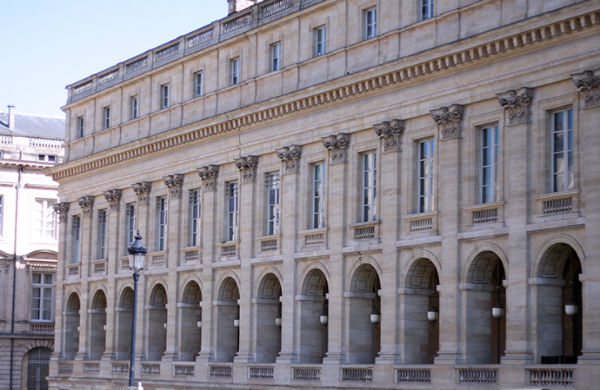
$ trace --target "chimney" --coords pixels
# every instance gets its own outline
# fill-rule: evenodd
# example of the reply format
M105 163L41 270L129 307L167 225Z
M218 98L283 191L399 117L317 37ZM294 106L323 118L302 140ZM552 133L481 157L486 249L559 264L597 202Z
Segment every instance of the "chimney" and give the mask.
M260 1L252 0L228 0L229 10L228 14L230 15L236 12L238 12L249 7Z
M15 120L14 105L8 105L8 126L9 130L14 130L15 126Z

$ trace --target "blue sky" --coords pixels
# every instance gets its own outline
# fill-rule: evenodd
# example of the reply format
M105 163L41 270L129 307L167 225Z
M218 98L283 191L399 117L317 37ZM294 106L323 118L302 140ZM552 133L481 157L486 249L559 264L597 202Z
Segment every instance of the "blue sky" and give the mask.
M16 113L27 113L51 116L65 116L60 108L66 101L67 96L65 86L177 37L227 16L227 0L221 0L36 0L0 0L3 32L0 42L0 112L6 112L8 104L14 104Z

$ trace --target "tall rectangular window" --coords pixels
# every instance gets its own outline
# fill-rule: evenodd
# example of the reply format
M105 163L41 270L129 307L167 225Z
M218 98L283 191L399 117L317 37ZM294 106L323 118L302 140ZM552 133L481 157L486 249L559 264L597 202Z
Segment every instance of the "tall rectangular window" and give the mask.
M486 203L497 201L498 181L498 167L499 145L499 134L498 125L483 128L480 130L481 146L480 151L481 155L480 159L481 163L480 172L480 203Z
M46 273L32 272L32 291L31 314L31 320L36 321L52 321L53 283L53 274Z
M189 190L189 219L188 246L196 246L200 245L200 234L201 212L201 192L198 190Z
M239 77L239 56L238 58L234 58L230 60L230 84L233 85L238 84L240 80Z
M77 138L82 138L84 135L84 118L83 116L79 116L78 118L77 116Z
M98 210L97 221L97 236L96 234L97 241L96 243L97 247L96 259L104 259L106 256L106 233L107 213L105 209L102 210Z
M270 71L275 71L280 69L281 67L281 42L276 42L278 43L271 44L270 47Z
M320 163L316 163L311 166L311 219L310 228L316 229L317 228L323 228L325 224L324 195L325 191L325 164L321 162Z
M363 11L364 39L374 38L377 34L377 8L371 8Z
M324 26L314 28L313 33L314 46L313 55L314 57L320 56L326 53L326 27Z
M138 96L136 95L130 97L130 120L137 119L138 117Z
M55 200L47 199L36 199L34 206L34 231L39 238L50 239L56 239L56 215L53 206L56 202Z
M136 214L135 203L129 203L125 205L125 227L124 231L125 235L125 242L124 249L127 254L127 249L132 242L134 241L136 224Z
M226 184L226 198L227 202L226 213L226 230L226 237L227 241L237 240L238 234L238 186L237 182L231 182Z
M169 105L169 84L164 84L160 86L160 108L163 109L168 107Z
M202 72L198 72L194 74L194 97L198 97L203 95L203 74Z
M418 142L418 174L417 179L418 193L418 212L429 212L433 210L433 172L434 140L430 139Z
M111 124L111 111L110 106L106 106L104 107L103 108L103 114L102 118L103 120L103 128L105 129L110 128Z
M373 221L377 219L376 198L376 152L369 152L361 155L361 221L365 222L369 221Z
M81 225L81 221L80 216L77 215L72 217L71 243L71 263L76 264L80 262L80 257L81 229L80 231Z
M425 20L433 17L433 14L434 0L421 0L421 20Z
M0 195L0 238L3 234L3 211L4 213L3 204L3 196Z
M155 242L155 250L160 251L165 250L166 245L167 221L167 198L163 196L156 199L156 219Z
M279 207L280 183L280 173L269 173L266 177L267 211L267 218L266 235L274 235L279 233L279 222L280 218Z
M552 157L551 176L552 192L557 192L569 190L574 188L574 152L573 129L573 109L567 109L552 113L552 131L551 143Z

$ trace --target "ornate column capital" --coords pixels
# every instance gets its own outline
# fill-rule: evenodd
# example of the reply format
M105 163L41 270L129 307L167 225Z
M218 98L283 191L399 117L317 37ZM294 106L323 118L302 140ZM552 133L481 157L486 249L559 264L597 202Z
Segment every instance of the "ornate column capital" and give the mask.
M203 182L204 191L215 191L216 189L218 174L219 170L219 166L215 165L210 165L206 166L203 166L197 169L198 174Z
M236 166L239 170L242 176L241 181L243 183L247 183L254 182L256 177L256 173L258 162L258 157L251 155L249 156L241 157L234 160Z
M87 195L89 196L85 196L78 199L78 203L82 210L82 214L85 216L91 216L95 198L94 196Z
M53 205L54 212L55 211L59 216L59 220L62 224L63 223L67 222L68 218L68 213L70 205L70 203L68 202L60 202Z
M165 185L169 188L169 192L171 197L178 197L181 195L181 191L184 179L184 174L172 174L164 177L164 181Z
M584 94L584 103L586 108L600 105L600 69L596 70L597 71L588 70L578 73L571 74L574 83L578 90Z
M511 125L529 122L530 114L530 109L533 93L533 89L527 87L523 87L517 90L510 90L503 93L497 94L499 104L507 110L509 114L509 124Z
M121 189L110 189L104 192L104 196L107 201L109 204L109 208L111 211L115 211L119 209L119 205L121 197L122 191Z
M374 130L383 142L383 152L401 151L402 143L402 137L404 130L404 121L399 119L392 119L392 120L374 124Z
M133 189L136 194L138 198L138 202L143 203L147 203L148 201L152 186L152 183L147 181L143 182L134 183L133 185Z
M346 152L349 146L350 140L348 133L337 133L339 134L330 135L326 137L322 137L322 141L324 146L330 151L330 164L342 163L346 163Z
M302 147L298 145L291 145L290 147L286 146L276 150L277 156L281 159L284 164L284 173L297 173L299 166L299 162L302 152Z
M431 112L433 118L441 132L441 141L461 137L463 114L464 116L464 106L460 104L452 104L452 105L433 110Z

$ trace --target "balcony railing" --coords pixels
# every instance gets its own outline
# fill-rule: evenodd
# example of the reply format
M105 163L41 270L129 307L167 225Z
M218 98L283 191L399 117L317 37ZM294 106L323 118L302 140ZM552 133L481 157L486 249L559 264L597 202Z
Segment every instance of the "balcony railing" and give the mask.
M458 367L457 370L457 380L459 384L493 384L497 383L497 377L498 369L494 367Z
M105 273L106 269L106 260L104 259L100 259L102 260L97 260L93 262L93 266L92 269L94 274L101 274Z
M173 367L173 376L194 376L195 371L195 367L193 363L189 364L175 364Z
M84 373L89 374L98 374L100 371L100 363L96 362L91 362L87 363L87 361L84 365L83 369Z
M267 236L259 237L257 240L259 244L260 252L270 252L277 251L279 248L280 236L278 235L271 235Z
M372 382L373 376L373 367L341 367L341 382Z
M218 365L214 364L209 366L209 376L212 378L231 378L232 376L232 365L224 365L226 364Z
M327 245L327 228L319 228L317 229L312 229L300 232L302 246L306 249L310 250L322 248Z
M559 386L570 387L574 386L574 378L575 370L574 368L546 367L537 367L535 368L527 368L526 370L528 374L528 384L534 386Z
M111 367L111 372L114 374L125 374L129 372L129 364L126 362L112 362Z
M274 364L269 366L248 366L248 379L267 380L272 380L274 377Z
M431 383L431 368L395 368L395 383Z
M431 213L421 213L406 215L404 218L404 220L407 225L406 231L409 233L420 233L433 232L437 231L437 226L438 212L433 212Z
M540 195L535 198L538 205L537 215L550 216L571 213L578 210L579 191L575 190L575 191L560 192Z
M62 363L59 363L58 368L59 374L72 374L73 372L73 363L64 362L60 362Z
M351 225L352 234L353 240L357 241L366 240L373 240L379 238L379 230L380 220L371 221L356 223Z
M301 381L320 381L321 370L321 366L294 366L291 368L292 374L291 372L292 380Z
M53 334L54 332L54 323L50 322L30 322L30 332L32 333L36 333Z
M160 364L158 363L142 363L141 368L142 374L149 375L160 375Z

